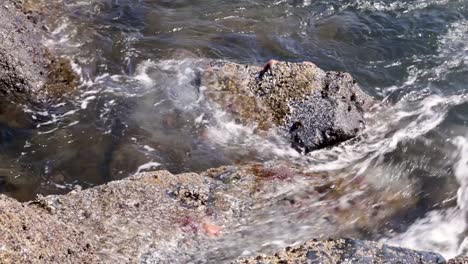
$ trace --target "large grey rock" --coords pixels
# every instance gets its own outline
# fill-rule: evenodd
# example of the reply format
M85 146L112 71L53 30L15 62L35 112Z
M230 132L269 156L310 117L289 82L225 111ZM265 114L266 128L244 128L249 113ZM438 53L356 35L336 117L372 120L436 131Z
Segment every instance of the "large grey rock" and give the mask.
M307 152L317 149L337 144L357 136L365 126L364 113L374 104L374 100L362 91L350 74L337 72L326 72L309 62L297 63L270 61L264 68L253 66L219 62L212 63L208 69L202 74L201 85L206 88L207 95L245 124L256 124L260 130L278 127L286 137L289 137L293 146L302 152Z

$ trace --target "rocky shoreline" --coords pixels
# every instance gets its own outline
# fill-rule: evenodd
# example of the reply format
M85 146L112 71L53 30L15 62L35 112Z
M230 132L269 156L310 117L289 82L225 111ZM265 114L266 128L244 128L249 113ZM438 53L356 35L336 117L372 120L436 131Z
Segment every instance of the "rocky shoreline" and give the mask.
M72 92L76 85L76 77L71 68L70 64L67 60L54 55L43 45L43 41L47 34L46 30L37 20L34 14L16 7L21 6L21 1L6 1L0 5L0 41L2 45L0 49L0 122L4 125L15 128L21 128L32 127L34 122L29 116L23 113L24 108L39 109L64 96Z
M87 190L73 191L66 195L42 197L27 203L19 203L5 196L0 196L0 259L5 263L201 263L217 261L240 263L357 263L445 263L444 259L436 253L420 252L369 242L338 238L345 236L358 237L362 228L374 228L382 217L372 212L366 212L368 208L353 208L354 213L362 215L369 213L371 217L362 220L359 225L340 226L339 222L344 222L351 216L349 212L331 213L326 202L309 207L304 204L313 202L324 190L318 190L309 197L295 197L305 195L296 191L277 198L274 194L283 191L277 187L289 179L263 177L250 168L224 167L199 174L191 173L174 175L166 171L144 173ZM296 246L288 247L276 253L277 248L260 244L275 236L274 231L285 227L291 220L297 225L302 221L308 224L308 233L298 239L307 241L309 235L325 233L337 239L331 241L324 237ZM267 223L249 223L249 218L254 215L267 217L273 210L289 216L285 222ZM292 213L302 202L305 209L311 210L310 214L296 215ZM246 258L241 255L255 255L256 251L270 253ZM335 195L347 196L346 191L340 193ZM252 244L252 237L259 244ZM291 234L291 243L296 242ZM294 184L290 178L288 184Z
M306 171L297 165L287 161L281 163L247 164L217 168L201 173L172 174L166 171L145 172L117 181L85 190L76 190L64 195L40 196L34 201L22 203L0 194L0 263L202 263L219 261L237 263L447 263L438 253L416 251L360 240L382 228L390 228L393 221L404 218L416 201L411 189L405 190L396 189L391 186L377 186L368 178L336 173L313 174ZM207 97L233 116L238 122L257 126L258 133L277 128L299 152L304 153L334 145L358 136L365 125L364 115L374 103L347 73L325 72L310 62L292 63L271 61L263 67L243 65L225 62L211 62L205 65L198 81ZM34 121L23 112L24 108L44 105L73 91L76 85L76 79L68 62L53 55L42 45L42 39L47 33L30 13L19 10L20 1L8 1L0 5L0 95L0 124L12 127L34 126ZM271 244L272 237L281 239L281 243ZM14 121L10 119L12 111L18 114ZM462 258L448 263L464 263Z

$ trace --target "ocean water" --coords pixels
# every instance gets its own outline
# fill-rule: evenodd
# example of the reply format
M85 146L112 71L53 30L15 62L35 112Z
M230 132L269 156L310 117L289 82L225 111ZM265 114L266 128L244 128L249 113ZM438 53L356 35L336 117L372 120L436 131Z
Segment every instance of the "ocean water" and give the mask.
M340 170L355 175L367 175L377 185L393 185L413 188L419 201L414 207L414 215L392 232L383 234L377 239L395 245L439 252L448 258L463 253L464 231L468 198L468 2L460 0L371 1L367 0L128 0L50 0L36 3L36 9L48 13L45 22L52 35L43 41L48 47L72 62L73 68L80 78L77 92L70 98L40 111L26 110L38 124L35 128L19 128L0 125L0 191L20 200L31 200L38 194L64 193L75 188L85 188L125 177L144 170L166 169L174 173L193 171L198 172L221 165L289 159L299 160L311 172ZM383 104L368 116L369 123L359 140L300 156L281 138L273 134L263 137L255 134L253 127L239 125L220 109L206 101L193 81L197 74L199 60L220 59L241 63L261 65L270 59L293 61L311 61L326 70L350 72L365 91Z

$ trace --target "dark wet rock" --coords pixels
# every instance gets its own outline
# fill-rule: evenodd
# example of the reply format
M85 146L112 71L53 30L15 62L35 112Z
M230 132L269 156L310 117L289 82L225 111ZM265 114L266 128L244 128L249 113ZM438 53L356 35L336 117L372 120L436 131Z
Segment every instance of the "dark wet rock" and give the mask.
M46 33L41 26L28 18L28 14L25 14L20 7L23 1L5 1L0 6L0 41L2 45L0 49L0 93L1 97L0 106L8 103L25 104L36 104L40 102L55 98L68 92L72 91L75 85L75 77L67 60L55 57L43 44Z
M271 241L281 241L287 245L316 238L320 239L346 237L360 238L381 227L393 218L404 212L414 202L408 191L401 191L389 188L377 188L364 179L347 178L340 175L307 173L290 164L281 164L234 166L212 169L200 174L190 173L175 175L165 171L142 173L129 178L86 190L73 191L69 194L40 197L33 202L21 204L1 195L0 209L9 214L0 214L10 220L0 221L0 230L11 230L7 237L0 233L0 254L21 262L35 259L38 255L55 256L60 261L64 247L75 253L71 259L76 263L88 262L97 263L184 263L189 262L216 263L233 261L246 252L272 252L281 248ZM26 232L17 231L23 223L35 227ZM32 240L27 238L35 234L37 239ZM89 243L89 251L84 251Z
M440 255L436 253L417 251L387 245L369 241L346 239L340 239L336 240L310 241L298 246L290 247L271 255L260 255L248 258L238 260L232 263L252 264L269 263L308 263L312 264L317 263L323 264L346 263L406 263L404 264L446 263L445 259Z
M349 73L333 72L326 72L309 62L295 63L270 61L264 68L231 63L215 62L202 74L201 81L202 87L206 87L206 94L242 122L246 124L256 124L261 131L274 127L279 127L290 140L296 149L306 152L340 143L356 136L365 126L364 114L374 103L373 99L364 93Z

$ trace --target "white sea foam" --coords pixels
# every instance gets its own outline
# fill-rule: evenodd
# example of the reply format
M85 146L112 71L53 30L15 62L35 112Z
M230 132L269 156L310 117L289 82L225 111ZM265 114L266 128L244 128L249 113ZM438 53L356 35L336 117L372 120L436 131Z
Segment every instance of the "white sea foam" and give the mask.
M140 165L135 173L136 174L138 174L145 171L149 171L154 170L161 166L163 164L156 162L152 162L154 161L150 162Z
M457 149L452 161L454 175L460 186L457 192L457 207L429 212L426 216L412 224L407 231L384 241L395 245L416 249L439 252L445 257L449 259L461 253L466 253L467 243L463 233L467 226L468 182L468 142L465 127L464 132L460 131L461 135L453 139L447 138ZM431 81L438 81L446 79L449 75L459 71L466 71L468 44L467 46L468 24L466 20L461 20L450 25L447 33L439 38L439 54L434 57L439 63L436 67L425 70L416 69L415 80L424 77ZM449 108L467 102L467 94L462 94L437 98L422 108L418 120L430 120L433 125L441 122ZM420 127L422 123L420 122L412 129L406 131L412 133ZM402 135L405 130L401 130L397 133ZM425 118L423 112L427 113Z
M424 135L439 125L445 118L450 108L468 101L467 95L457 95L445 97L434 95L429 95L420 100L417 94L417 101L413 102L415 98L410 96L402 100L390 109L381 109L373 116L369 117L368 126L362 134L358 145L353 142L347 142L336 148L320 150L310 153L311 171L325 171L346 168L350 166L364 172L372 164L379 161L385 154L394 151L398 144Z
M458 71L465 71L467 70L465 65L468 63L468 20L462 20L453 23L449 27L449 31L439 39L439 57L443 62L433 70L434 74L430 78L435 81L445 80L448 76L448 75Z
M363 0L359 0L354 3L358 8L362 10L381 11L400 11L404 13L410 12L414 10L418 10L433 6L443 5L447 4L450 0L427 0L405 1L391 1L393 2L385 1L375 1Z
M463 230L466 224L463 212L455 208L429 212L426 217L415 222L411 226L405 233L397 235L390 239L383 239L382 242L397 246L426 251L437 252L441 254L446 258L449 259L457 255L458 249L458 242L457 237Z
M134 75L135 80L139 81L144 85L147 87L151 87L155 84L155 80L152 79L148 74L148 68L156 66L155 65L155 63L149 60L147 60L137 66L137 68L135 76Z
M272 154L278 157L298 158L302 156L297 151L292 148L288 142L274 131L272 131L264 135L256 134L254 126L249 126L237 123L224 111L218 107L212 106L211 110L216 121L213 125L208 125L208 136L211 141L227 148L238 148L244 151L251 149L257 151L260 155L264 154L265 155Z
M86 109L88 105L92 100L96 99L96 96L88 96L90 97L86 97L81 103L81 109Z
M384 239L382 241L393 245L427 251L438 252L448 259L452 258L463 252L466 242L461 244L465 238L461 235L467 227L467 222L468 184L468 141L466 137L457 137L452 142L457 146L458 150L454 164L454 173L456 178L460 185L457 194L457 207L429 212L426 216L418 220L411 225L405 233L398 234L393 237Z

